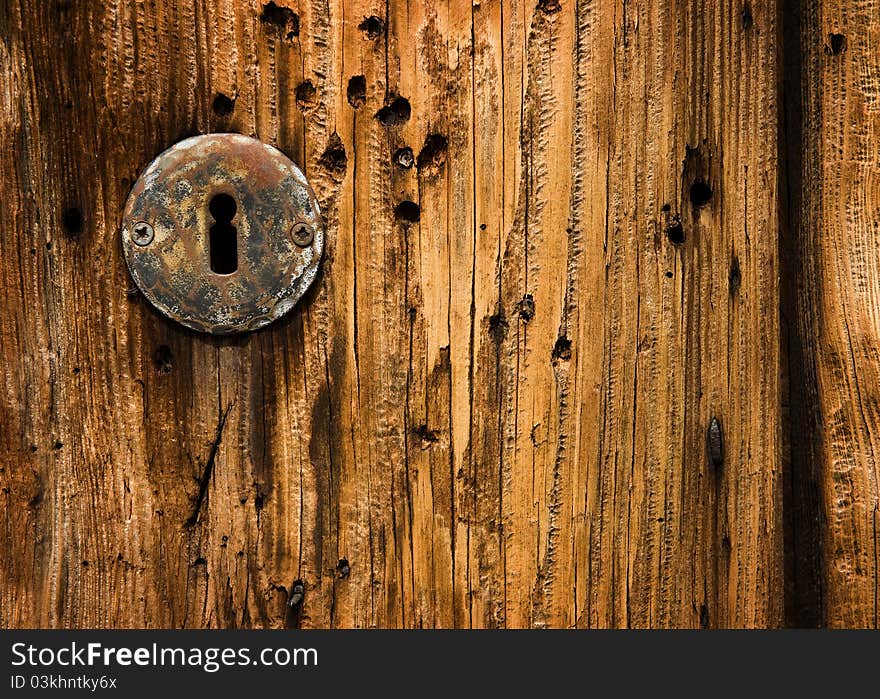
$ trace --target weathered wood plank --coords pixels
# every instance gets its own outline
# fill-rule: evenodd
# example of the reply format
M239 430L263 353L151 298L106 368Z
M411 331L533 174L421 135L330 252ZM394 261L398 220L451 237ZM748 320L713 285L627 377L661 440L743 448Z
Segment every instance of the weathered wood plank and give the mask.
M800 507L796 514L798 554L795 574L809 582L798 589L802 622L841 627L876 627L878 623L878 473L878 358L880 350L877 251L878 164L875 146L880 129L880 66L875 51L880 32L880 6L872 0L853 2L811 0L794 16L801 64L791 83L792 120L801 119L800 128L792 134L792 202L789 215L794 224L793 245L799 253L796 265L798 299L794 324L803 353L798 359L801 381L793 390L793 401L812 407L796 414L797 460L793 467L794 489Z
M773 626L782 623L782 519L777 122L779 4L669 0L375 3L364 0L73 3L4 1L0 7L0 140L0 228L0 355L5 383L0 408L0 482L6 511L0 542L0 626L437 627ZM130 285L118 241L119 216L132 183L155 155L188 134L229 130L274 143L304 168L327 218L328 242L320 276L293 314L258 334L218 339L187 332L155 313ZM723 428L723 463L711 465L705 437L713 415ZM712 188L706 201L691 202L697 180ZM305 588L303 604L286 608L297 582Z

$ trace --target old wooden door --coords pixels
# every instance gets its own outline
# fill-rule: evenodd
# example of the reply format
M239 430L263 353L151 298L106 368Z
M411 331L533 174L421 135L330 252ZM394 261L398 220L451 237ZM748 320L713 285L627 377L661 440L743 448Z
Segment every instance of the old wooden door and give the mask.
M0 624L5 627L596 627L877 625L879 315L877 243L880 11L876 2L753 0L463 0L379 3L368 0L0 1L0 361L4 384L0 404ZM327 243L319 279L292 313L262 332L223 338L189 332L151 309L128 276L119 241L120 214L134 180L158 153L190 134L241 132L277 146L305 170L326 216Z

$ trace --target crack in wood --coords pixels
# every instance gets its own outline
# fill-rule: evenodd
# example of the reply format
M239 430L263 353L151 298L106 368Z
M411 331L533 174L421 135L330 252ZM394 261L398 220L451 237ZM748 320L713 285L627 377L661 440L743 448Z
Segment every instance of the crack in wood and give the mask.
M192 527L198 522L199 516L202 506L207 494L207 490L212 476L217 455L228 416L235 402L231 401L223 412L219 415L215 439L212 443L204 469L200 481L199 491L194 509L192 514L186 523L186 527Z

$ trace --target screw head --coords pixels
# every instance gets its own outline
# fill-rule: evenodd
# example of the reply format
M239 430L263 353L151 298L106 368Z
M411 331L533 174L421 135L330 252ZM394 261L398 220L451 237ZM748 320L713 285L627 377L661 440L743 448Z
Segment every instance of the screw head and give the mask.
M301 247L307 247L312 243L314 236L314 231L308 224L301 222L297 222L291 227L290 232L291 237L295 244Z
M407 146L398 149L394 155L394 160L399 167L403 169L411 169L415 162L414 155L412 149Z
M147 246L154 240L154 229L149 223L142 221L137 221L132 227L132 240L139 246Z

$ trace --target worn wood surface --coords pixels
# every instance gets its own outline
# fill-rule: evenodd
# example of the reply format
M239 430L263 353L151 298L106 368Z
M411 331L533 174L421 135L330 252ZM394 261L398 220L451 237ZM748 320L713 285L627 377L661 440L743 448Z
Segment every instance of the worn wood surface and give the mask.
M878 627L880 505L876 454L880 446L880 320L878 250L880 246L880 164L877 147L880 130L880 60L875 49L880 36L880 4L874 1L810 0L793 14L798 30L796 50L802 59L799 72L791 75L793 179L789 210L795 228L793 245L796 249L797 300L791 317L803 352L793 360L802 384L792 438L796 463L792 473L796 499L795 530L793 574L801 588L796 596L800 623L847 627Z
M95 2L0 0L0 366L4 375L0 411L0 625L7 627L706 627L876 623L875 362L877 339L874 203L877 61L869 52L880 26L873 1L812 0L796 23L782 26L784 0L555 0L391 3L345 0ZM327 216L327 248L318 281L289 317L262 332L221 339L190 333L155 313L131 285L119 243L120 214L133 181L157 154L186 135L238 131L276 145L303 167ZM847 24L846 53L826 55L813 25L827 34ZM788 65L800 68L793 87L780 88ZM798 582L821 559L823 574Z

